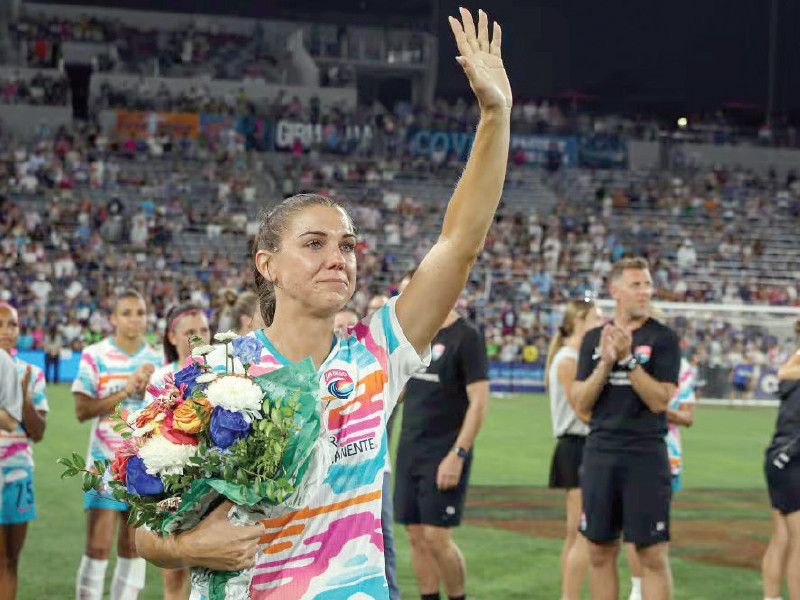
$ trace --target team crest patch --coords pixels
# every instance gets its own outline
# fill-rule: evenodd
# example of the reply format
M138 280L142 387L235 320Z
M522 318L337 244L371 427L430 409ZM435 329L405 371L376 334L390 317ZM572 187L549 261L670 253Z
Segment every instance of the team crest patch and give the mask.
M650 360L652 353L652 347L647 345L643 345L634 347L634 355L640 364L646 364Z
M444 353L447 347L443 344L433 344L431 351L431 357L434 361L439 359Z
M337 369L330 369L324 375L324 379L329 393L339 399L346 399L353 391L355 387L353 380L345 370Z

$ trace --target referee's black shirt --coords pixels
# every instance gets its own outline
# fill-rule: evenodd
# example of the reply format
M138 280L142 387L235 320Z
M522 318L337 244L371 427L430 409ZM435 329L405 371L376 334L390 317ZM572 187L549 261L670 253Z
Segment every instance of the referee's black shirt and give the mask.
M400 439L403 450L422 459L433 454L447 453L456 440L469 405L466 387L470 384L488 379L488 361L484 339L478 330L460 317L455 323L438 331L431 344L431 364L426 371L415 374L407 384L404 400L402 428Z
M662 448L667 430L666 413L653 413L633 390L628 371L615 363L607 382L604 386L594 407L590 424L590 432L586 444L587 448L611 451L649 450ZM632 351L646 372L659 382L678 384L681 357L679 339L671 329L655 320L649 319L632 333ZM602 327L587 332L582 343L579 357L576 380L585 381L591 375L600 359L600 343Z

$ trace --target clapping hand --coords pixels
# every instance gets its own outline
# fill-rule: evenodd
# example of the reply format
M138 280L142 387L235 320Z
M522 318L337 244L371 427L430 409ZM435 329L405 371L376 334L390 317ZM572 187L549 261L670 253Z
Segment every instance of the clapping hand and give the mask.
M491 42L489 36L488 17L484 11L479 10L478 27L476 31L472 15L468 10L460 8L461 21L453 17L448 19L455 38L460 55L456 59L465 71L472 89L482 110L504 109L509 111L512 106L512 93L501 55L502 32L499 24L494 22Z

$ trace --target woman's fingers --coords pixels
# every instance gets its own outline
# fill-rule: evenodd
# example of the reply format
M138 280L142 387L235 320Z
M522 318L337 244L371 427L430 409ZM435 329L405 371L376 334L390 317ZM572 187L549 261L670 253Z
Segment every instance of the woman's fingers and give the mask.
M455 17L449 17L449 22L454 35L459 52L462 56L470 54L472 52L471 48L466 39L462 25Z
M462 18L463 28L466 38L466 40L473 52L477 52L481 49L478 43L474 21L470 12L464 8L459 9Z
M490 46L488 30L488 19L487 14L482 10L478 10L478 30L477 39L480 50L484 52L490 52Z
M496 22L494 23L492 39L490 48L491 54L501 58L502 33L501 26Z

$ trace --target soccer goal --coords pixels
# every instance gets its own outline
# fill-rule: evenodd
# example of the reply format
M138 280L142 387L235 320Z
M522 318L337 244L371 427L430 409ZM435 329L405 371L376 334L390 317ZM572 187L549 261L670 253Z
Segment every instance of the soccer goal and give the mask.
M654 302L655 314L679 334L684 355L697 369L697 394L699 403L735 406L777 406L775 395L777 388L777 370L800 345L800 308L776 306ZM607 315L613 314L613 300L598 300Z

